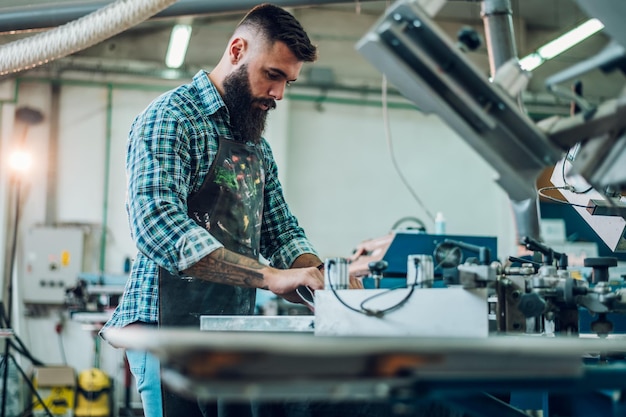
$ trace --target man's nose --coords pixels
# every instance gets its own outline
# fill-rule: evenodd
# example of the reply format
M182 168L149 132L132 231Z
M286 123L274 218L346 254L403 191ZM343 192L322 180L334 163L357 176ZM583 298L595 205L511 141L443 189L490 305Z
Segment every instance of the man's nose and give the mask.
M286 86L286 82L280 82L278 83L273 83L269 92L269 95L276 100L282 100Z

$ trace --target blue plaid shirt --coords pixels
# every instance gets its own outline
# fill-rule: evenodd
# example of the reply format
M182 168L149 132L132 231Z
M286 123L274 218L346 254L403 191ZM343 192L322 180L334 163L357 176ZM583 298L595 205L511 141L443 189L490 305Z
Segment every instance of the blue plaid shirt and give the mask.
M181 86L158 97L133 122L128 139L126 165L128 185L126 206L132 237L138 249L121 301L103 330L111 326L120 327L136 322L156 323L158 318L158 268L162 267L175 274L188 268L213 251L223 246L207 230L197 225L187 214L187 198L201 187L218 150L217 137L232 141L233 134L229 126L229 114L221 97L205 71L200 71L194 77L192 83ZM266 171L266 178L261 236L261 254L276 268L288 268L300 254L316 252L286 204L277 174L277 169L269 144L264 140L258 145Z

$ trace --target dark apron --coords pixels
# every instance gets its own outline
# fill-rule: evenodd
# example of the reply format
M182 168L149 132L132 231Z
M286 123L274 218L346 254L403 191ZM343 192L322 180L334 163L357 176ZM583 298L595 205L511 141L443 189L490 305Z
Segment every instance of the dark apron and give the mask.
M265 175L262 159L255 148L242 143L219 138L218 143L218 152L204 182L198 191L188 199L188 214L196 223L205 228L229 250L254 259L259 259L260 235L262 216ZM254 315L256 293L256 289L239 287L215 283L193 278L181 278L160 267L159 274L159 326L189 326L200 330L200 315ZM163 389L164 417L180 417L201 416L195 401L189 401Z
M214 162L200 190L188 200L188 213L197 223L210 231L227 249L258 260L259 253L264 187L264 170L261 159L255 149L231 140L218 140L219 148ZM219 284L192 278L180 278L160 268L159 279L159 326L189 326L199 329L201 315L250 315L254 313L256 290ZM384 417L390 415L387 404L354 402L264 401L239 402L217 401L195 401L178 396L162 384L164 417Z

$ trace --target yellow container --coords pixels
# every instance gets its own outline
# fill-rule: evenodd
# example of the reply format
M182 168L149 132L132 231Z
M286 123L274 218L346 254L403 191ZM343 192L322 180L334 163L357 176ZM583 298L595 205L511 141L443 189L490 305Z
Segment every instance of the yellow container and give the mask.
M110 403L111 383L109 377L101 370L97 368L92 368L87 370L80 372L78 376L78 383L76 391L76 402L75 417L108 417L110 414Z
M46 367L35 367L33 372L32 383L42 401L44 402L48 410L55 416L61 416L68 417L72 415L72 409L74 408L75 388L76 382L73 368L65 366L48 366ZM42 416L47 414L44 408L35 395L33 395L33 403L34 401L33 414L36 416Z

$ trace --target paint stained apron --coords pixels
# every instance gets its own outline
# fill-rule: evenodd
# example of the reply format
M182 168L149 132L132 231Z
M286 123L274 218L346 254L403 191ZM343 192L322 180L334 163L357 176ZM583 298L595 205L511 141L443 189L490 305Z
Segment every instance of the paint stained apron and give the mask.
M218 152L204 182L198 192L191 196L188 201L188 214L198 224L205 228L229 250L256 260L259 258L260 236L262 217L265 173L261 157L255 148L242 143L220 138L218 142ZM159 272L159 325L163 327L172 326L190 326L200 330L200 315L250 315L254 313L256 293L256 289L239 287L210 282L194 278L183 278L176 276L161 268ZM191 410L185 411L185 401L164 390L164 415L168 417L181 416L189 417L195 414Z

